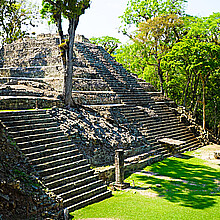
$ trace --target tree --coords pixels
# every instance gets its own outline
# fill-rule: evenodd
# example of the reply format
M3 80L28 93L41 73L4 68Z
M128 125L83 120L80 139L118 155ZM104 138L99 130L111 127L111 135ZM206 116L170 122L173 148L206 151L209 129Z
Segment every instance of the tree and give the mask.
M2 39L3 43L11 43L14 41L27 35L27 30L24 29L29 25L34 26L33 21L36 15L34 10L37 9L32 5L28 5L26 1L24 0L0 0L0 6L1 4L0 11L0 36Z
M206 106L206 113L207 117L206 122L208 122L208 124L209 128L213 130L214 134L219 137L220 137L220 88L220 71L216 72L209 77L209 81L207 82L206 91L206 101L207 99Z
M90 38L90 42L97 45L103 46L106 51L110 54L114 54L114 53L116 49L117 47L118 49L119 44L121 44L121 42L119 40L119 39L113 37L107 36L104 36L100 37L94 37Z
M205 124L206 120L206 95L207 85L210 77L219 71L220 65L219 66L220 56L220 46L213 43L202 41L196 38L184 38L179 42L174 45L172 49L167 55L163 57L162 65L169 71L171 75L175 73L185 75L185 81L180 82L184 85L184 104L186 104L186 98L192 98L190 102L194 102L194 94L198 94L201 93L201 100L196 100L197 103L193 104L196 106L198 102L202 103L203 109L203 129L207 128ZM188 94L190 83L191 83L192 92L193 96L191 97ZM201 84L201 87L198 85ZM173 78L174 76L170 76Z
M78 25L80 15L84 14L85 10L90 7L90 0L43 0L43 8L41 12L45 17L48 13L52 22L53 20L57 26L61 40L61 47L63 51L62 59L63 57L63 65L65 69L63 93L65 103L69 108L73 104L72 99L72 85L73 63L73 49L75 34L76 29ZM68 19L69 23L68 32L68 38L64 43L63 41L62 18L62 16Z
M213 14L207 17L187 17L185 20L185 28L188 37L195 37L198 39L205 41L214 43L219 45L220 43L220 13L213 13Z
M135 38L135 42L142 45L142 53L146 60L148 65L154 66L157 71L157 73L160 83L160 90L164 95L164 88L163 86L164 82L163 75L163 71L161 67L161 60L164 55L172 48L173 44L179 40L179 34L175 34L180 30L183 25L183 22L177 15L171 14L172 15L160 16L149 19L145 22L140 23L137 36Z
M133 55L134 59L139 56L144 62L146 66L141 69L146 70L151 70L155 69L158 77L158 80L154 81L153 85L157 85L159 80L160 87L161 92L164 93L164 79L163 72L160 65L160 61L163 55L167 53L174 43L180 40L182 36L182 32L180 30L183 25L183 22L181 18L184 14L184 4L186 0L142 0L129 0L127 7L123 15L120 17L123 25L120 28L123 34L127 35L131 39L133 40L134 44L139 45L135 47L140 49L136 52L139 53ZM131 32L132 27L136 29L136 32ZM146 72L141 74L147 76Z
M158 82L158 77L155 73L155 67L147 64L147 60L146 57L144 57L142 53L143 49L140 47L144 46L144 45L133 43L129 43L122 45L118 48L117 48L115 53L114 56L115 57L117 62L121 63L128 71L134 73L138 75L138 77L145 79L148 82L152 84L155 88L159 89L160 87L159 83Z
M123 34L128 36L129 38L133 38L131 31L131 29L138 28L139 24L142 22L146 22L150 19L160 16L168 15L173 14L180 16L184 15L185 11L185 4L188 0L129 0L127 7L124 12L122 16L120 16L122 25L119 29Z

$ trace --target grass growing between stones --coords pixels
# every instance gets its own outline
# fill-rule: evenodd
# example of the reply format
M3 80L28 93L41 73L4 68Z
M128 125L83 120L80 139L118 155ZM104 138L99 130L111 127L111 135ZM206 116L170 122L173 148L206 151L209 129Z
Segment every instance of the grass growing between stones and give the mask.
M216 220L220 219L220 166L216 168L213 168L204 163L207 161L192 156L192 153L188 153L177 156L179 157L172 157L147 167L144 169L131 174L126 178L125 182L131 183L132 189L113 192L113 197L92 205L88 206L73 213L74 219L99 218L108 218L124 220L169 219L182 219L186 220L190 219L211 220ZM132 185L134 181L135 186Z

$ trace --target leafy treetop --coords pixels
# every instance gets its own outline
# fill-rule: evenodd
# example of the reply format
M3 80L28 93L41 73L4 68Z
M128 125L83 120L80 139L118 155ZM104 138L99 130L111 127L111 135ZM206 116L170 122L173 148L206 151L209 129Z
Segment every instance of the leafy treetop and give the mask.
M119 44L121 44L121 41L120 43L119 39L113 37L107 36L103 36L101 37L94 37L90 38L90 42L97 45L103 46L106 51L110 54L113 54L115 51L117 47L118 49Z

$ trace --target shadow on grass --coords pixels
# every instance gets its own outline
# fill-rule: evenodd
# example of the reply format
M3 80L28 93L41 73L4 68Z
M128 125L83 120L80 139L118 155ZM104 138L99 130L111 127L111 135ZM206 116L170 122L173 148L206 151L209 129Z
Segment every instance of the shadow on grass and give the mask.
M155 191L159 196L165 198L171 202L178 203L183 206L187 207L191 207L195 209L204 209L214 205L217 202L215 197L220 195L220 187L217 183L220 179L220 172L212 168L205 165L193 164L190 160L186 160L178 158L170 158L152 165L150 171L156 175L147 176L145 171L141 174L133 174L130 178L134 179L136 183L137 182L141 182L148 185L149 183L152 187L150 188ZM172 178L173 179L162 178L164 177ZM156 186L158 183L160 187Z
M190 159L194 157L192 156L183 154L179 153L181 154L175 154L174 157L184 159Z

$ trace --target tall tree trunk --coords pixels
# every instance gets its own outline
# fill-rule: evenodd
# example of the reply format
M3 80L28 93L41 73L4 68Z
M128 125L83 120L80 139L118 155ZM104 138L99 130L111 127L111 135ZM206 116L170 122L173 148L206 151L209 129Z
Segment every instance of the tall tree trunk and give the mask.
M168 96L168 92L167 88L169 76L168 78L168 71L166 71L166 88L165 95L166 99Z
M64 39L63 31L62 26L62 22L61 13L59 13L59 15L58 13L56 17L55 17L57 25L58 31L60 38L60 43L62 43Z
M197 116L196 115L197 110L199 102L200 97L198 95L197 98L194 108L193 113L193 117Z
M185 90L184 101L183 105L185 108L186 104L186 100L188 95L188 90L190 83L191 75L190 75L187 80L187 84Z
M65 104L69 107L72 105L72 84L73 66L73 48L75 35L76 23L77 19L75 18L70 18L69 21L69 27L68 31L69 35L69 41L67 59L67 66L64 77L64 87L63 92Z
M158 75L160 83L160 91L164 96L164 92L163 83L164 83L163 78L163 73L160 66L160 61L158 61L157 67L158 71Z
M198 99L196 97L198 96L196 95L199 82L199 76L197 75L195 75L194 79L195 79L192 93L192 103L195 103L196 106L197 104Z
M62 26L62 20L61 13L59 13L55 16L56 22L56 24L57 26L60 39L60 44L64 43L65 42L64 37ZM64 69L66 70L66 60L67 52L66 48L60 47L60 49L62 60L62 64Z

